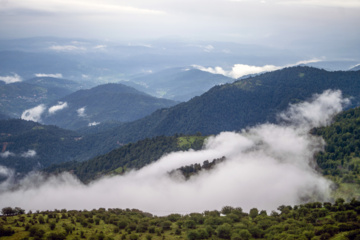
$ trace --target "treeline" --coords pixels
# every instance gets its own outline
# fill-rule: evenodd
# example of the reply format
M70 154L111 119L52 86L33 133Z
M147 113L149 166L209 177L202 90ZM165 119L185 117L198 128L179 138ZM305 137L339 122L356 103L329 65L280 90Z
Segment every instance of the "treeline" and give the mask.
M186 178L184 179L189 179L190 177L199 173L200 171L205 170L209 170L213 169L215 165L222 162L226 160L226 158L224 155L223 157L216 159L215 159L210 162L208 161L210 160L205 160L202 165L198 163L193 164L185 166L183 166L175 170L170 171L169 174L169 175L173 175L179 172Z
M202 148L205 137L199 135L197 136L185 136L177 134L169 137L165 136L160 136L153 138L147 138L134 143L127 144L104 155L99 156L84 162L70 162L58 165L54 165L46 169L45 172L52 173L59 173L65 171L69 171L76 175L79 179L85 183L104 175L121 174L131 169L139 169L150 163L155 161L165 154L176 151L192 149L197 150Z
M310 239L314 240L327 239L360 239L360 202L354 199L347 203L342 199L337 199L334 204L328 202L322 203L316 202L292 206L281 205L276 211L269 212L253 208L247 213L238 207L225 206L220 210L206 211L202 213L176 214L160 217L135 209L107 209L102 208L90 211L86 210L80 211L62 209L62 210L36 212L12 216L4 216L0 218L0 236L11 236L6 239L90 239L95 240L128 239L132 240L143 239L187 239L191 240L202 239L229 239L233 240L250 239Z

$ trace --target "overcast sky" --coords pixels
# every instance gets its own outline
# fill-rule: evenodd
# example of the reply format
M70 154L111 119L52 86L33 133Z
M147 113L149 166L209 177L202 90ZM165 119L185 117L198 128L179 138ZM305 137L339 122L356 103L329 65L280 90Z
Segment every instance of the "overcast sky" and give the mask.
M0 38L10 38L44 36L92 38L102 40L120 40L170 38L180 38L185 40L224 41L243 43L252 43L279 47L283 46L326 45L331 48L342 44L343 48L357 46L360 41L360 29L357 25L360 21L360 0L133 0L129 1L117 0L0 0Z

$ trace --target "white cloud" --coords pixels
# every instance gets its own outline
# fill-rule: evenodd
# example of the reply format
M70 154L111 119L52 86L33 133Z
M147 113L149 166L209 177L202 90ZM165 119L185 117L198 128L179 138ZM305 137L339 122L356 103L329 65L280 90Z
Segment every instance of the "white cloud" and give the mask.
M52 74L38 73L34 75L37 77L46 77L59 78L63 78L62 74L60 73Z
M49 108L48 110L49 114L53 114L57 112L58 111L63 110L63 109L68 107L68 106L67 102L63 102L59 101L58 104L59 105L55 105Z
M254 74L281 69L281 67L279 67L272 65L266 65L261 67L242 64L235 64L230 71L225 71L222 67L218 67L218 66L214 68L210 67L205 67L197 65L193 65L193 67L199 69L199 70L209 72L215 74L220 74L236 79L250 74Z
M225 70L221 67L218 66L213 68L214 67L205 67L197 65L193 65L193 67L199 69L199 70L209 72L215 74L220 74L236 79L247 75L256 74L267 72L269 72L281 69L285 67L297 66L298 65L312 63L322 61L319 59L312 59L308 60L300 61L294 64L290 64L283 66L268 65L260 66L255 66L243 64L234 64L231 70Z
M0 166L0 176L10 176L13 172L8 168L1 165Z
M3 158L8 158L10 156L15 156L15 154L9 151L5 151L5 152L0 153L0 157Z
M21 154L19 155L22 157L27 158L31 158L35 157L37 153L36 152L35 150L28 150L28 151Z
M207 45L203 47L204 51L206 52L210 52L215 49L214 48L212 45L211 45Z
M88 126L95 126L100 124L100 122L94 122L96 121L89 123Z
M105 45L98 45L93 48L95 49L105 49L108 47Z
M18 82L21 82L22 80L22 79L19 75L15 74L12 75L14 76L0 76L0 81L2 81L6 83L7 84Z
M81 117L86 117L85 111L85 107L83 107L78 109L77 110L78 116Z
M30 121L39 122L41 121L41 116L43 112L44 112L46 108L44 104L41 104L35 107L24 111L21 116L21 119Z
M42 175L31 175L19 182L19 190L3 192L0 196L0 208L6 206L21 206L26 209L36 209L43 210L59 208L76 209L90 209L102 207L111 208L135 208L161 215L165 215L176 212L180 213L199 212L206 210L220 209L226 205L242 207L246 211L254 207L271 211L282 205L300 204L304 198L311 196L311 200L325 201L329 200L331 182L323 177L312 168L314 160L314 154L323 148L325 142L320 138L309 134L309 130L314 126L328 123L333 115L341 109L341 105L348 101L342 99L340 91L328 91L321 95L316 96L311 102L291 106L289 111L283 114L285 124L265 124L244 130L240 133L224 132L208 139L203 150L197 151L175 152L164 156L156 162L146 166L138 171L132 171L123 176L103 178L88 185L84 185L71 175L67 173L45 179ZM186 181L182 178L172 177L167 173L182 166L215 159L226 155L227 160L219 164L212 170L202 172Z
M64 52L71 51L85 51L86 49L85 47L70 45L54 45L50 47L49 48L49 49L57 51L66 51Z
M272 65L267 65L259 67L260 66L253 66L242 64L235 64L232 69L229 73L229 77L230 76L234 78L237 78L251 74L256 74L264 72L274 71L283 68Z

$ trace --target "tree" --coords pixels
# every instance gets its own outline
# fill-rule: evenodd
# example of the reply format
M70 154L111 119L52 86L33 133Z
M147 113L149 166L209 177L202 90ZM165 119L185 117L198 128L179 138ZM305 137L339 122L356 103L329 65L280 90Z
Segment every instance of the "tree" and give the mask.
M230 239L231 235L231 229L232 229L230 225L227 223L225 223L217 227L216 232L216 233L219 238L226 239Z
M249 215L252 219L253 218L257 217L259 212L257 208L252 208L249 213Z
M10 207L4 207L2 210L2 214L6 216L14 215L15 213L15 211Z

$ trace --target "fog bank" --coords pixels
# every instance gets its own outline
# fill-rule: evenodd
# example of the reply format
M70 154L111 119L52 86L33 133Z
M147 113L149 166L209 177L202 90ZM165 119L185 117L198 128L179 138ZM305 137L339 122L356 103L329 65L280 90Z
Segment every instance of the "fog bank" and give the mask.
M246 129L239 133L231 132L224 132L207 140L203 150L197 151L175 152L164 156L156 162L145 167L138 171L132 171L123 176L103 178L88 185L84 185L69 173L53 176L46 179L39 174L31 174L20 182L15 190L8 191L9 185L0 185L0 207L13 206L18 206L28 210L67 209L90 209L102 207L109 208L135 208L158 215L166 215L175 212L179 213L200 212L207 210L221 209L224 205L230 205L234 207L241 207L246 211L253 207L270 211L281 205L292 205L301 203L307 200L317 200L322 201L329 200L330 187L331 183L314 170L315 163L313 157L315 153L323 149L324 141L320 138L309 134L309 130L313 127L329 124L333 116L342 110L342 106L348 104L348 99L343 99L340 91L326 91L322 94L314 96L310 101L295 105L291 105L287 111L279 114L279 124L263 124L252 128ZM217 164L215 168L192 177L187 181L179 175L178 177L171 176L167 173L182 166L215 159L226 156L226 161Z

